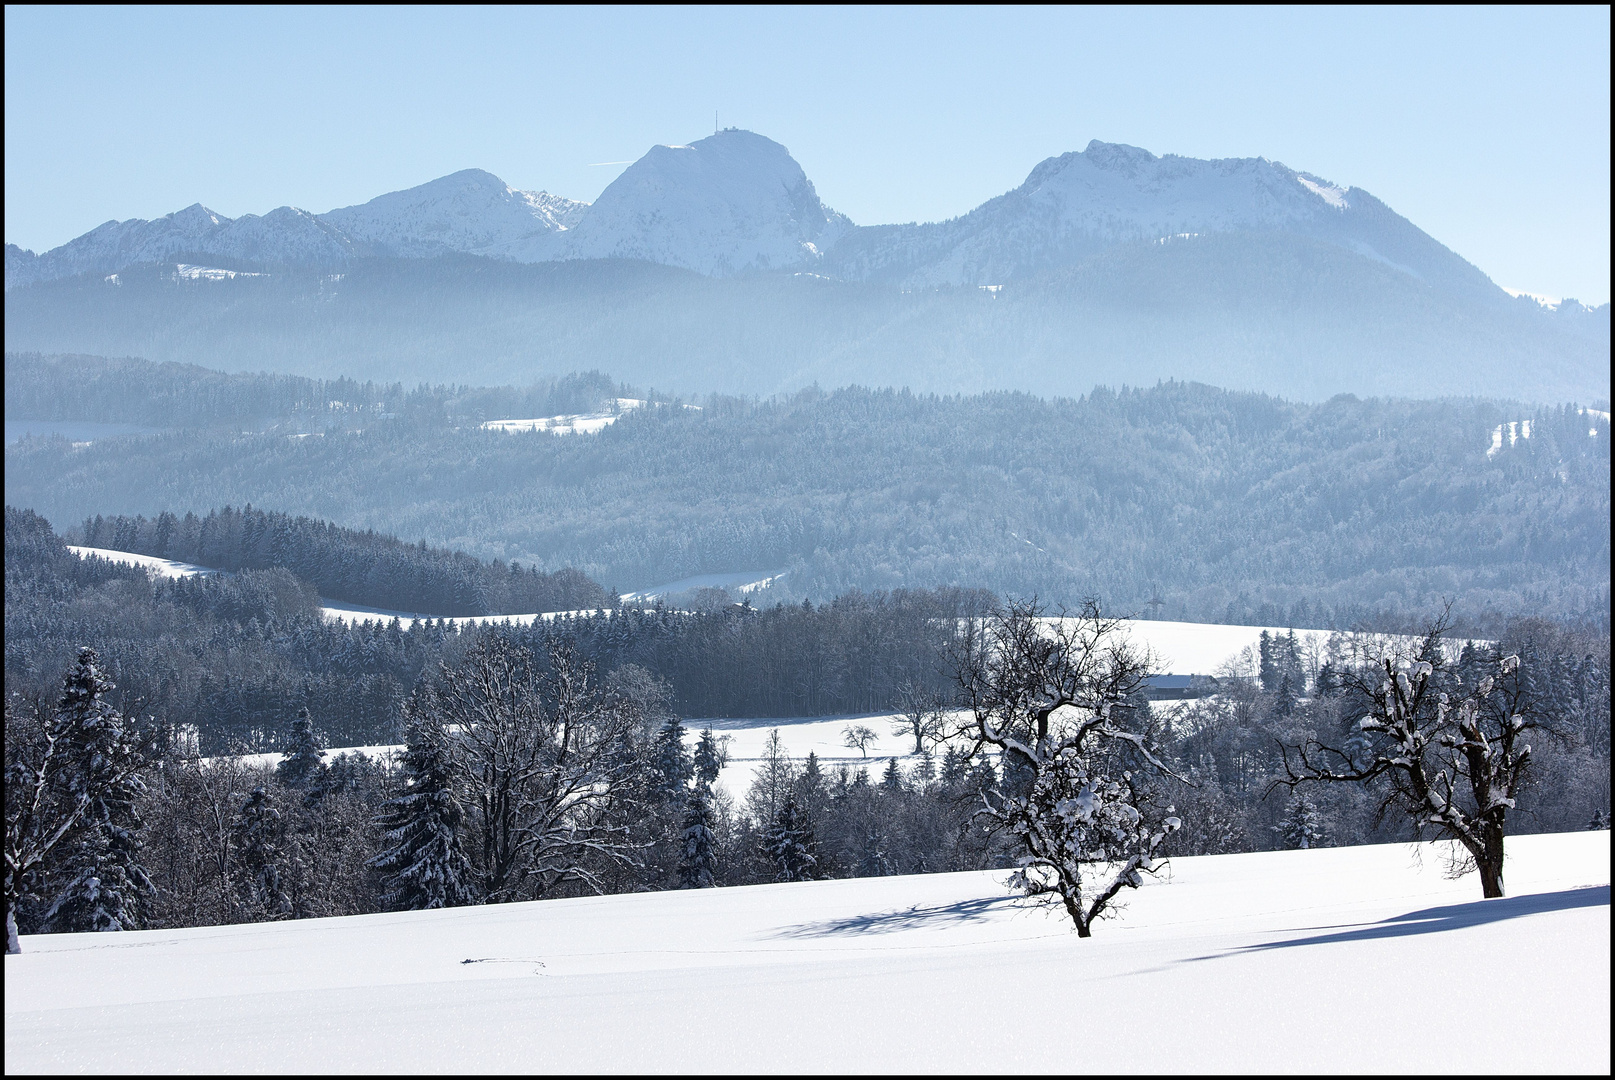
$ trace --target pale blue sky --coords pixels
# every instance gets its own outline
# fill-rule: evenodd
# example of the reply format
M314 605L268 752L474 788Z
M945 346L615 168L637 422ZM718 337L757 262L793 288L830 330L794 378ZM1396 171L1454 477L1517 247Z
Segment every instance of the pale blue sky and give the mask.
M654 144L691 142L721 123L755 130L787 145L829 204L864 224L952 217L1020 183L1036 162L1098 138L1196 157L1264 156L1371 192L1506 286L1597 303L1610 299L1610 20L1609 9L1144 9L61 9L6 7L5 240L43 251L112 218L154 217L198 201L232 217L289 203L318 213L471 166L490 170L514 185L591 201L622 167L590 164L636 158Z

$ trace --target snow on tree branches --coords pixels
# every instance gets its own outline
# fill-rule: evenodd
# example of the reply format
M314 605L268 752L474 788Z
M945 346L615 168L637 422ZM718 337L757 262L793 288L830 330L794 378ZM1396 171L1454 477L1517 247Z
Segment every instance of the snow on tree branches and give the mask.
M140 823L133 801L144 789L137 770L145 763L131 725L103 698L114 686L101 671L96 651L84 646L64 681L60 703L50 712L6 699L5 870L8 952L19 952L17 914L20 902L61 881L48 872L47 859L69 864L67 878L45 914L56 926L72 930L121 930L141 926L141 904L152 888L138 860Z
M382 873L387 905L396 910L418 910L462 906L474 902L473 871L459 835L465 816L454 786L442 731L430 722L412 724L403 763L407 778L407 791L386 803L376 821L391 847L371 859L369 864Z
M1447 626L1444 618L1427 631L1413 656L1384 655L1345 677L1345 688L1361 717L1336 747L1312 738L1282 748L1285 773L1273 786L1295 787L1311 782L1359 782L1384 788L1380 815L1397 808L1408 815L1417 830L1430 829L1461 844L1480 874L1484 897L1502 897L1505 819L1525 781L1532 752L1525 733L1540 727L1517 655L1495 657L1484 665L1489 671L1467 673L1449 668L1441 645Z
M997 748L1003 761L1004 780L997 791L985 793L978 814L1012 834L1022 849L1013 883L1032 896L1063 904L1081 937L1090 937L1093 923L1112 911L1117 893L1142 885L1142 874L1156 871L1155 849L1181 825L1171 806L1162 807L1145 777L1151 772L1173 776L1132 721L1129 704L1150 672L1150 656L1135 650L1119 633L1120 621L1103 618L1096 603L1089 601L1076 616L1047 619L1034 601L1013 602L967 628L957 651L956 672L964 703L971 709L977 749Z

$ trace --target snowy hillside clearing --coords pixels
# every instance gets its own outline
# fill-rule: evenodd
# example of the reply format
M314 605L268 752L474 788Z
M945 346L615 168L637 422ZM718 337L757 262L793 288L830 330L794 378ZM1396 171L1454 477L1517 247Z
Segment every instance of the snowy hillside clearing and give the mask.
M1127 911L1080 941L1065 920L1010 897L998 872L876 878L550 901L489 907L169 931L23 937L21 955L6 957L5 1055L7 1072L479 1071L1194 1072L1609 1072L1609 833L1511 838L1507 898L1481 901L1474 879L1444 880L1436 845L1394 845L1174 859L1169 880L1130 893Z
M479 426L485 430L511 432L543 431L555 434L590 434L597 433L616 421L622 414L648 404L643 399L617 398L615 411L589 414L572 414L541 418L489 420Z
M1487 457L1493 457L1503 449L1505 442L1512 448L1518 441L1531 439L1532 421L1528 420L1513 421L1493 427L1491 434L1491 443L1487 451ZM1609 411L1586 408L1578 408L1578 414L1587 417L1594 426L1588 429L1588 436L1596 439L1600 431L1596 425L1600 422L1607 426L1611 420Z
M168 559L109 549L68 545L68 550L82 558L96 556L112 562L143 567L161 577L176 578L204 574L222 573L222 571Z
M538 620L552 620L558 617L597 615L600 609L503 615L453 616L446 617L376 608L336 601L322 600L321 612L327 620L355 623L372 621L389 622L396 617L406 626L417 620L440 621L446 625L463 626L482 624L528 625Z
M758 571L749 571L695 575L640 591L621 594L621 599L628 602L653 600L659 596L666 596L701 588L724 589L732 594L745 595L765 588L786 577L789 572L783 570L774 572Z
M505 432L509 433L535 431L548 432L554 434L593 434L616 422L620 414L601 413L597 414L575 414L541 418L525 419L495 420L483 422L480 427L485 430Z

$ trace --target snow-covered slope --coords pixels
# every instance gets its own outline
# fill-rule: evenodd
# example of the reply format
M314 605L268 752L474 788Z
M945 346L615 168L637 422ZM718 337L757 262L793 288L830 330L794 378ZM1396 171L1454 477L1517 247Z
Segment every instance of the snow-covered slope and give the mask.
M574 225L588 205L542 192L517 191L489 172L469 168L413 188L382 195L363 204L332 210L320 219L340 230L366 252L403 257L428 257L450 252L474 253L534 262L546 256L554 237Z
M1395 845L1174 859L1166 878L1127 895L1126 911L1081 941L1058 912L1032 909L1006 891L1003 871L862 879L631 895L187 930L23 937L21 954L5 958L6 1072L722 1072L1247 1073L1608 1073L1610 1066L1609 833L1511 837L1505 898L1481 901L1474 875L1446 881L1437 845Z
M783 146L755 133L731 128L687 146L656 146L621 174L598 198L565 241L566 258L634 258L687 268L712 276L726 276L746 269L816 266L824 251L852 227L844 216L824 207L802 169Z

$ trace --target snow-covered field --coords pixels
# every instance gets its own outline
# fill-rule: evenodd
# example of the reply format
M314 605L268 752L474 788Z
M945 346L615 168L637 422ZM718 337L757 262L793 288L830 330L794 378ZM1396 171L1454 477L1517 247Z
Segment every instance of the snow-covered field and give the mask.
M499 431L510 433L539 431L555 434L595 434L617 421L623 413L645 405L646 401L639 399L617 398L615 412L564 415L540 418L489 420L480 425L484 430Z
M786 576L788 571L750 571L696 575L635 592L621 594L621 600L629 602L654 600L657 596L666 596L701 588L718 588L742 595L763 589Z
M68 545L68 550L82 558L97 556L112 562L140 566L163 577L176 578L200 574L219 573L223 571L168 559L109 549Z
M1399 845L1174 859L1169 880L1130 894L1128 910L1081 941L1062 918L1009 897L999 872L865 879L552 901L491 907L173 931L23 937L23 955L5 958L5 1064L7 1073L168 1071L875 1072L1608 1072L1610 1068L1609 842L1606 832L1511 838L1508 898L1481 901L1474 877L1445 881L1435 845Z

